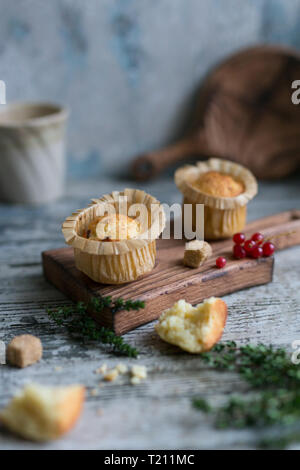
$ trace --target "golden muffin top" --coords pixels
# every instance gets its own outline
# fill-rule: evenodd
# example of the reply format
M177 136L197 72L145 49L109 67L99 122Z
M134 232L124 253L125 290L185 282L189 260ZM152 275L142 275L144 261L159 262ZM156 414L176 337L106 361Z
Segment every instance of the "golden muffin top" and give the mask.
M209 171L200 175L197 180L192 183L192 186L204 193L208 195L219 197L235 197L244 192L244 185L239 181L230 175L216 171Z
M132 239L137 237L140 231L140 224L134 219L125 215L121 214L112 214L108 215L97 217L91 221L87 229L83 235L84 237L92 240L103 241L116 241Z

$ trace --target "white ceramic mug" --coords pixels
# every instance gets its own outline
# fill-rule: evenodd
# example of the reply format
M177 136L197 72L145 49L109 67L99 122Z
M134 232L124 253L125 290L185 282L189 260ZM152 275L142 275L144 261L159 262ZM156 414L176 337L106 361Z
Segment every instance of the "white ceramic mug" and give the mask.
M49 202L61 196L64 190L65 168L65 132L68 113L66 109L57 105L45 103L16 103L0 107L0 200L4 202L35 204Z

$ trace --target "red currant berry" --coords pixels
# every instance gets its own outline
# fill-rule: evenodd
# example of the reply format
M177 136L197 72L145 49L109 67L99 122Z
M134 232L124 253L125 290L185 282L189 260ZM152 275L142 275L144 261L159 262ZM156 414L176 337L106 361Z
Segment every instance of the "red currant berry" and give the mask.
M261 247L262 246L256 245L251 252L251 256L256 259L262 257L263 255L263 248Z
M251 238L256 244L261 244L263 242L264 238L263 234L262 234L258 232L256 233L254 233Z
M244 234L242 233L236 233L235 235L234 233L233 239L234 243L238 245L242 245L244 242L246 238Z
M227 261L226 258L221 256L216 259L216 267L220 269L224 267L225 266Z
M247 253L247 254L251 254L251 253L253 249L256 245L256 243L252 240L246 240L244 244L244 248Z
M245 250L241 245L237 244L233 246L233 253L235 258L240 259L245 258L247 254Z
M269 242L265 242L263 245L263 255L267 257L271 256L274 252L275 251L275 247L273 243Z

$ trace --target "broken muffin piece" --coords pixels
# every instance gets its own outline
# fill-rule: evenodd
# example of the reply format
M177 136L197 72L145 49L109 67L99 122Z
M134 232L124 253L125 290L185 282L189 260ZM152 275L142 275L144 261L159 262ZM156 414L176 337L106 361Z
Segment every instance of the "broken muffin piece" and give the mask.
M85 393L85 387L78 385L74 385L63 387L49 387L33 384L27 386L17 395L12 399L5 409L0 412L0 422L11 431L27 439L35 441L45 441L55 439L59 437L68 431L73 427L81 412Z
M8 345L6 353L7 361L12 365L22 368L26 367L33 364L41 359L43 350L41 340L33 335L25 334L14 337Z
M159 319L159 321L155 326L156 331L161 338L167 342L178 346L185 351L192 353L201 353L210 349L218 342L222 335L226 323L227 315L227 306L225 302L218 298L213 297L194 307L184 300L180 300L174 304L171 308L163 312Z

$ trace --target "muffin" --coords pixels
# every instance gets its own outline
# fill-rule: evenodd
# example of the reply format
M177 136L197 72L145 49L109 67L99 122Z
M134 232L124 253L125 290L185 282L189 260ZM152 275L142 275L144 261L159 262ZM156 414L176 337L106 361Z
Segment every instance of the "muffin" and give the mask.
M140 225L135 219L124 214L114 214L98 217L92 220L84 234L85 238L92 240L105 241L118 241L128 239L132 239L137 237L140 231Z
M230 161L212 158L205 162L199 162L195 165L187 165L178 169L175 174L175 183L183 195L183 204L192 204L192 228L195 232L196 224L196 204L204 204L204 235L206 239L213 239L215 240L230 237L235 233L241 231L246 226L247 204L257 193L257 181L251 172L244 167Z
M81 413L84 401L85 393L85 387L81 385L71 385L63 387L50 387L33 384L25 386L10 402L4 409L0 411L0 422L11 431L27 439L34 441L46 441L56 439L60 437L71 429L75 424Z
M151 271L155 265L156 251L156 240L163 231L165 224L165 215L162 207L158 200L142 191L131 189L126 189L122 192L114 192L99 199L94 199L89 207L79 211L67 218L63 224L62 229L66 242L74 248L75 266L94 281L105 284L120 284L130 282Z
M158 322L155 326L155 330L164 341L177 346L190 353L201 353L209 350L221 339L227 318L227 305L222 299L211 297L194 307L186 301L182 299L177 302L170 308L164 311L160 317Z

